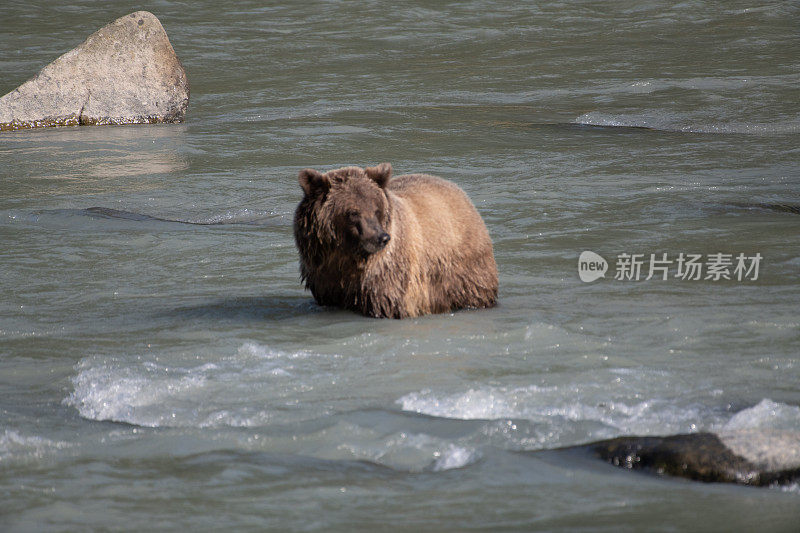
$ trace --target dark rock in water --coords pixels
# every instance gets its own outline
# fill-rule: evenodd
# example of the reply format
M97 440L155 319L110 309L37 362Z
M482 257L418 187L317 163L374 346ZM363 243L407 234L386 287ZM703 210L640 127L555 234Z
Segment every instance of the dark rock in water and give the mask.
M661 437L621 437L582 446L611 464L624 468L648 470L660 474L682 477L705 482L724 482L760 486L781 485L800 480L800 464L776 462L773 457L771 463L759 463L735 453L716 435L709 432ZM799 442L795 442L795 450L789 450L795 452ZM788 459L792 461L796 458L792 456Z
M179 122L184 120L189 98L189 88L186 73L177 57L159 20L152 13L141 11L120 18L92 34L79 46L61 56L45 67L35 76L0 99L0 131L63 125L90 125Z

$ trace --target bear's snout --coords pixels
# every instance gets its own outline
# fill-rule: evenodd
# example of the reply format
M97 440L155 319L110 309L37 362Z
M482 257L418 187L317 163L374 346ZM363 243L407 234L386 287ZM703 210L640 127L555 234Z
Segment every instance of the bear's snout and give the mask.
M384 249L391 238L389 234L381 230L371 237L362 239L361 246L364 251L368 254L372 254Z

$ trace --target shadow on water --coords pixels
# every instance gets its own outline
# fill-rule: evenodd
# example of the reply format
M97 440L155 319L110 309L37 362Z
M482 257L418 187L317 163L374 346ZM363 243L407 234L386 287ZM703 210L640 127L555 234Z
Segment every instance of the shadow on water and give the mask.
M137 213L101 207L91 207L84 210L81 210L76 213L96 218L127 220L139 222L147 221L182 222L184 221L171 220Z
M58 227L86 228L112 230L128 229L145 230L181 229L187 230L197 226L208 227L242 227L255 228L292 226L292 218L284 213L254 211L247 208L237 208L200 218L166 218L117 209L102 207L91 207L84 209L60 209L42 210L24 214L25 219L31 222Z
M194 305L178 307L171 310L164 311L159 315L188 319L246 321L277 321L291 319L316 313L323 313L328 310L317 305L310 296L265 295L250 297L246 296L217 299Z
M750 210L755 210L770 211L779 213L800 214L800 204L777 203L761 202L734 202L729 205L739 208Z
M101 207L92 207L78 211L78 214L85 215L94 218L140 222L162 222L206 226L235 225L266 226L279 225L283 225L283 218L275 215L250 217L244 216L232 217L214 218L203 220L192 220L172 219L164 218L109 208Z

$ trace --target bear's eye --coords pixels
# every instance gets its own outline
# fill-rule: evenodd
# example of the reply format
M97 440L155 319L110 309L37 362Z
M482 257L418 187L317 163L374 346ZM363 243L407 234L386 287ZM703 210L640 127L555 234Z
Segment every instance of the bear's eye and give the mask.
M359 216L357 211L349 211L345 214L350 222L357 222Z
M379 209L375 211L375 217L379 220L383 219L382 218L382 211Z

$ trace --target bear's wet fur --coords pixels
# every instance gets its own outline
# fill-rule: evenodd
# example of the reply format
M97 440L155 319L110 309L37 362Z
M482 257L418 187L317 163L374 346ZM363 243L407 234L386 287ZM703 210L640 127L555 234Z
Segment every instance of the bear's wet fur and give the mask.
M346 167L323 173L310 169L300 171L298 179L305 194L295 213L294 234L300 257L301 277L319 305L347 308L372 317L403 318L450 311L462 308L485 308L494 306L497 300L498 280L492 245L486 226L472 203L463 191L453 183L431 175L415 174L392 177L392 165L384 163L373 168Z

